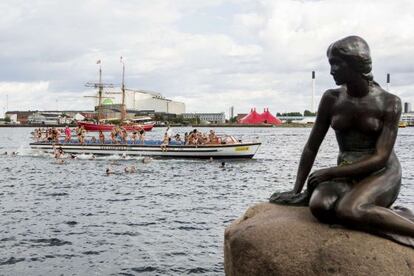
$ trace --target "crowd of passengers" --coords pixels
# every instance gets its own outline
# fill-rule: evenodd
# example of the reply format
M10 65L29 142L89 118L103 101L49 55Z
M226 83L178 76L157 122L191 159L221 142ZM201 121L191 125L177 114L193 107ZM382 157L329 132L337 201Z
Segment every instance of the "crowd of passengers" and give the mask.
M173 136L171 127L167 127L167 128L162 139L161 147L165 147L173 142L177 144L192 145L203 145L227 143L235 142L227 139L223 141L220 137L217 136L214 130L211 130L207 133L200 132L196 129L185 133L183 137L178 133ZM122 144L126 143L137 144L144 144L145 138L145 133L144 129L140 127L129 134L125 128L121 126L122 127L114 127L109 135L110 140L112 144ZM46 128L38 128L34 130L34 138L36 142L43 142L58 143L63 132L65 138L63 142L70 142L72 139L72 131L67 125L64 129L54 128L56 127ZM81 126L75 128L74 131L77 137L77 141L81 144L87 143L97 143L104 144L106 138L104 133L100 130L97 139L94 135L87 141L85 140L86 134L85 127Z
M36 128L33 133L34 137L34 140L37 142L58 142L59 140L59 138L62 132L62 129L58 129L58 128L53 127L51 128Z

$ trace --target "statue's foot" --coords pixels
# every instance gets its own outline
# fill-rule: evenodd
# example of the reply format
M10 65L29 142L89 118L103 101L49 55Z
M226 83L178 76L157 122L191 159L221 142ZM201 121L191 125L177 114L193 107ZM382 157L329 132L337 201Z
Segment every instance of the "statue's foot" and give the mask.
M375 233L385 238L396 242L409 247L414 248L414 238L412 237L397 234L385 232L380 231L382 232Z

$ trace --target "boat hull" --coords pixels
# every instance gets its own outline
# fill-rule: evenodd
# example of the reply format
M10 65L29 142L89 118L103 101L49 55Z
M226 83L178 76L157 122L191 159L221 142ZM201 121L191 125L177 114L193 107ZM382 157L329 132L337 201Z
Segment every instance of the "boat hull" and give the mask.
M129 156L143 156L162 157L185 158L225 158L252 158L257 151L261 143L245 143L235 144L213 145L202 145L198 146L182 145L169 145L162 149L160 145L148 144L105 144L91 143L87 144L71 143L60 143L54 144L42 142L30 143L30 147L34 150L53 153L54 148L61 148L65 153L80 154L109 155L121 155L125 154Z
M100 131L107 132L112 131L112 129L117 126L116 125L110 124L98 124L90 122L77 122L78 126L82 126L88 131ZM151 131L154 126L153 124L146 124L140 125L134 124L136 125L122 125L122 127L126 129L128 131L137 131L141 128L143 128L145 132L146 131Z

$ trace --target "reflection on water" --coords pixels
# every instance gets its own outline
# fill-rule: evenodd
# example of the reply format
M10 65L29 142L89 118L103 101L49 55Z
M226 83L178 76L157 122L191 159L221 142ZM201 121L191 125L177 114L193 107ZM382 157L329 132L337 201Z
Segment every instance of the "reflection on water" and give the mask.
M0 212L2 220L0 224L0 274L41 275L71 274L78 275L103 274L134 275L142 273L146 275L171 275L194 274L214 275L223 274L223 232L225 227L244 212L247 207L257 202L265 201L274 190L286 190L292 188L299 158L310 129L260 128L240 128L216 129L221 133L232 134L244 140L261 140L263 144L254 160L228 161L225 168L219 168L219 161L155 159L148 163L142 163L141 158L122 160L116 157L108 157L91 160L87 158L69 159L63 164L57 164L51 157L31 152L28 148L30 128L0 128L0 152L18 151L18 156L0 155ZM399 203L414 209L414 189L411 185L414 180L414 159L410 151L414 142L414 128L401 129L397 142L396 150L403 167L403 183ZM314 166L321 167L335 164L337 151L333 133L329 132ZM153 138L162 136L163 129L155 129L148 137ZM124 173L124 167L135 165L137 173ZM106 176L105 171L109 167L114 171L114 175ZM175 132L183 133L191 129L175 128Z

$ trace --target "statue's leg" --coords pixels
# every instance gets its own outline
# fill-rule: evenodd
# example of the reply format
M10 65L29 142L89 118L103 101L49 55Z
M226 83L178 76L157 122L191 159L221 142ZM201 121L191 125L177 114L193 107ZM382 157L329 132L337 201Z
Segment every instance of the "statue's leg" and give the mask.
M310 199L309 206L312 213L316 218L322 222L327 223L337 223L337 220L335 212L337 202L343 195L351 189L350 184L346 182L334 181L329 181L318 184L318 186L314 188Z
M367 231L384 233L387 232L414 237L414 222L407 218L395 212L388 208L395 200L399 192L401 181L401 170L397 161L382 172L367 177L354 185L352 189L343 196L339 201L336 207L336 215L342 224L355 228L361 228Z

